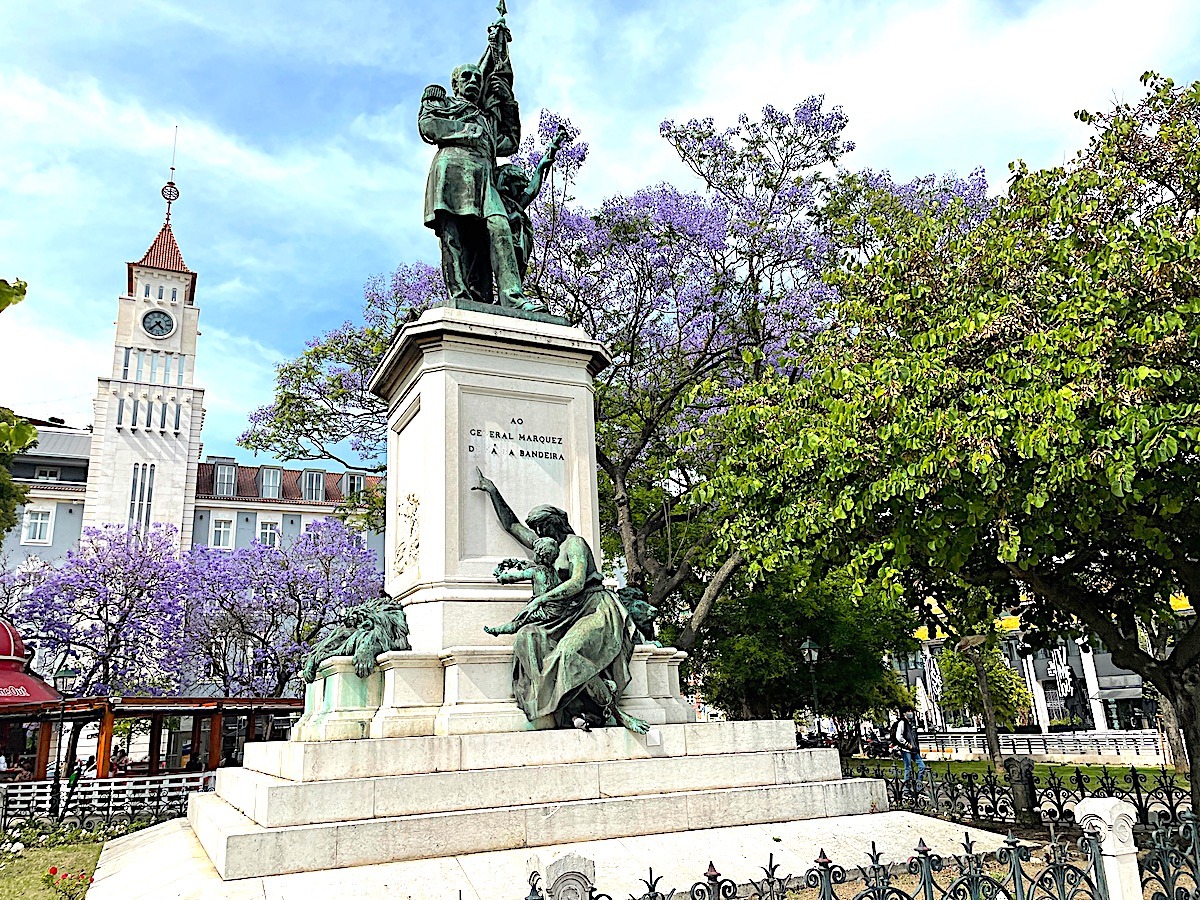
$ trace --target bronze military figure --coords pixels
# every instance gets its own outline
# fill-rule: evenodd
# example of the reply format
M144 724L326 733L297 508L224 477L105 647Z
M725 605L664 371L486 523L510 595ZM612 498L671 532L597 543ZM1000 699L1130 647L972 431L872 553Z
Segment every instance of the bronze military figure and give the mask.
M440 239L444 279L451 301L463 300L540 312L546 309L540 301L527 299L522 291L521 274L508 212L495 184L496 159L516 153L520 139L519 107L513 92L513 73L508 48L511 37L500 5L501 16L488 30L488 45L479 64L460 65L451 76L452 97L438 84L425 88L417 122L422 139L438 147L427 177L424 218L426 226L433 229Z

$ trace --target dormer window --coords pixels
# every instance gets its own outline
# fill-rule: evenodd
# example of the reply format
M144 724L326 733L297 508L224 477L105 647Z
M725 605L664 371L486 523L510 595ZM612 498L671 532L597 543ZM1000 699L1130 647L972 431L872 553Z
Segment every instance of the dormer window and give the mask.
M56 467L36 467L35 474L35 480L40 481L54 481L56 482L60 480L60 469Z
M321 471L305 471L303 474L303 496L305 501L312 502L323 502L325 498L324 484L325 480L325 473Z
M226 497L234 497L236 492L236 465L218 464L215 468L215 487L214 492L217 496Z
M260 468L260 496L265 499L279 499L281 495L281 470L277 468L265 467Z
M348 473L345 477L345 485L344 496L349 497L362 493L365 487L365 476L361 474Z

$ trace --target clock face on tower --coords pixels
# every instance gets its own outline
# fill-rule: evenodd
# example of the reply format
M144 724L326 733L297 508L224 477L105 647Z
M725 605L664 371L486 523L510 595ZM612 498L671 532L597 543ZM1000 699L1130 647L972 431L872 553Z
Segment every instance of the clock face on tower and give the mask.
M153 338L164 338L173 332L175 325L174 321L170 314L162 310L151 310L142 317L142 328Z

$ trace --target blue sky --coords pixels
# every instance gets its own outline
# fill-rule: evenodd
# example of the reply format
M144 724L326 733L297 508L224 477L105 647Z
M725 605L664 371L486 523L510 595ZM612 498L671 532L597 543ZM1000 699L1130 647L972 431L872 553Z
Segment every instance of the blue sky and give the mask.
M124 288L124 262L140 257L161 225L173 129L180 126L176 181L182 193L171 220L185 259L197 273L202 336L196 381L206 388L205 452L250 456L233 445L251 409L270 401L273 365L301 351L305 339L358 315L363 282L403 261L437 259L436 241L421 224L421 197L430 151L415 134L416 107L424 84L447 81L454 64L478 58L495 11L490 0L155 2L132 0L0 2L0 33L8 36L0 64L0 276L30 282L29 300L0 317L0 403L34 416L60 415L76 426L89 423L97 377L109 367L116 299ZM815 93L845 108L857 148L848 165L891 169L899 178L985 166L995 189L1002 188L1011 158L1039 166L1062 163L1088 136L1071 113L1139 96L1139 74L1152 68L1182 80L1200 79L1200 4L1180 0L1111 0L840 2L833 0L587 0L510 0L517 94L530 126L542 106L570 116L593 147L578 193L587 204L661 180L689 186L689 177L657 134L661 119L710 115L726 123L765 104L788 107Z

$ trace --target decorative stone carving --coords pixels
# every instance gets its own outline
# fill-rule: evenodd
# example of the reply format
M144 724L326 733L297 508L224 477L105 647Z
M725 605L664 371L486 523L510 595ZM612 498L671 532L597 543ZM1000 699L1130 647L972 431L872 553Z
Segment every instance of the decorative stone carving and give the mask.
M1143 892L1137 859L1137 849L1134 839L1134 829L1137 819L1137 811L1130 803L1114 798L1085 798L1076 805L1075 814L1076 820L1084 831L1099 832L1104 873L1111 900L1140 900Z
M595 880L595 862L577 854L571 853L551 863L547 868L547 881L549 885L547 892L547 900L590 900L593 896L593 887Z
M418 561L420 541L419 522L419 511L420 499L416 494L410 493L397 504L397 519L395 549L392 576L401 574Z

